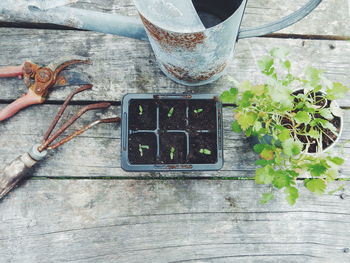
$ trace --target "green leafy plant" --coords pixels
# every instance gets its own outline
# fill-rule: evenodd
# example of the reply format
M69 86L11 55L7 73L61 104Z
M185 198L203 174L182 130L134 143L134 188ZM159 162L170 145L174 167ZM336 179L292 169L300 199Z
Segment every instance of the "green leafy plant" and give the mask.
M194 112L195 113L197 114L203 112L203 109L201 108L197 109L195 109Z
M234 87L222 93L221 98L223 103L236 104L234 121L230 124L233 131L258 138L253 148L260 158L255 162L259 166L256 170L255 182L259 184L270 184L273 189L283 189L290 204L294 205L299 196L299 192L296 184L297 178L305 178L304 185L307 189L316 194L325 194L327 184L337 178L339 169L344 161L341 157L334 156L324 150L334 144L340 135L342 111L333 100L344 96L349 89L339 82L331 82L322 75L323 71L312 67L306 68L302 77L294 76L291 71L291 62L287 59L288 51L278 48L270 50L269 55L263 57L258 62L261 72L268 77L266 83L255 85L248 81L243 82L238 88ZM274 198L274 191L263 194L261 203L266 203Z
M139 115L142 115L143 113L143 108L140 104L138 107L139 111Z
M170 148L170 154L169 152L170 158L172 161L174 158L175 148L173 147Z
M211 151L210 150L205 148L201 148L199 151L199 153L207 155L210 155L211 153Z
M140 156L142 157L144 153L143 154L143 150L146 150L144 149L148 150L149 148L149 146L147 145L143 145L139 144L139 148Z
M167 115L169 118L173 115L174 109L174 107L171 107L167 114Z

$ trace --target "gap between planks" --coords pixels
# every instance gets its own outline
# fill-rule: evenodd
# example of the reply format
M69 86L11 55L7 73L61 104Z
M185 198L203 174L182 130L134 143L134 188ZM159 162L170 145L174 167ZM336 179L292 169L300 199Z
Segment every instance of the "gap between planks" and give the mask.
M346 41L350 40L350 36L334 35L330 35L308 34L304 34L282 33L273 33L259 36L259 38L267 38L294 39L317 40L325 40L342 41ZM34 23L12 22L0 22L0 28L10 28L29 29L33 29L56 30L79 31L89 31L87 30L74 28L66 26L59 25L47 23Z

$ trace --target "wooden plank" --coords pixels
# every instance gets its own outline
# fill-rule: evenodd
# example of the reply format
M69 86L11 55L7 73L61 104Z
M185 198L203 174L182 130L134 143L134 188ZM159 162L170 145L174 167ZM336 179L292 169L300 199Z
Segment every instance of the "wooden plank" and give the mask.
M88 32L21 29L11 29L1 28L0 33L0 66L22 63L26 59L42 64L46 64L59 57L77 55L90 58L94 61L94 66L77 66L77 71L84 71L91 76L92 81L95 86L92 93L78 95L76 100L114 100L119 101L125 93L168 92L180 92L219 93L232 85L225 77L212 84L199 87L184 87L173 82L164 76L158 68L154 55L148 43L140 41L108 35ZM257 65L257 60L268 52L272 47L285 47L291 51L291 59L296 72L300 72L307 64L324 69L327 76L332 80L342 82L350 87L350 75L348 74L350 66L350 43L345 41L330 41L270 39L255 38L238 42L233 62L229 65L227 74L241 81L249 79L255 82L263 81ZM24 93L26 89L22 81L15 79L0 79L0 86L4 87L1 93L1 100L12 100ZM54 90L50 95L50 100L62 100L71 88ZM350 98L346 97L339 102L344 106L350 106Z
M37 176L60 177L121 177L125 178L132 177L151 177L155 178L164 177L250 177L254 175L256 155L252 150L248 139L231 131L230 126L232 113L230 109L224 109L224 155L225 163L223 169L218 172L204 172L182 173L174 172L152 173L133 173L123 171L120 166L120 130L118 125L112 124L101 124L57 150L50 154L46 160L33 171L33 175ZM9 120L0 124L0 162L1 166L15 158L21 153L40 141L41 138L58 109L57 105L41 105L23 111ZM70 133L75 129L89 123L93 120L103 117L108 117L119 115L119 107L114 107L103 115L97 112L89 112L67 132ZM342 170L342 175L350 178L350 143L344 145L343 154L346 160ZM350 111L346 111L345 125L341 143L350 142ZM71 106L69 115L77 110L77 106Z
M347 0L328 0L322 2L311 14L296 24L279 32L289 34L320 35L349 35L350 26L348 22L349 18L349 4ZM243 28L253 26L257 26L277 20L295 11L307 2L307 0L300 0L285 2L282 3L276 0L265 1L259 0L249 0L247 6L242 25ZM78 1L78 3L73 5L75 7L102 12L122 14L130 16L137 16L137 11L132 0L87 0L85 1ZM15 16L4 15L0 16L0 22L20 22L24 21L36 23L43 22L37 20L31 19L23 11ZM15 7L19 8L21 1L13 0L12 9Z
M349 246L350 240L348 228L350 221L349 182L338 182L336 186L345 185L345 191L340 198L339 194L316 196L302 189L297 205L291 207L287 204L282 193L277 193L277 199L266 205L259 204L260 194L270 190L266 187L254 185L254 181L201 180L31 180L23 186L17 189L0 203L0 256L3 262L85 262L151 263L166 262L324 262L350 262Z

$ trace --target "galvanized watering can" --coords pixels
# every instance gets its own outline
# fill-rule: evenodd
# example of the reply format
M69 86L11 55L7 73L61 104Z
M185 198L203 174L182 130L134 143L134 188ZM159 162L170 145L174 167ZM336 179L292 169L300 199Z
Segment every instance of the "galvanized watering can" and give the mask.
M43 5L47 1L36 1L28 6L27 16L31 17L35 16L37 20L79 28L145 40L149 40L158 62L159 66L166 76L181 84L192 86L207 84L219 78L223 73L233 54L235 43L239 39L264 35L284 28L298 21L310 13L323 0L312 0L295 12L275 22L253 28L239 29L248 0L134 0L141 19L134 17L127 17L115 14L109 14L63 6L55 7ZM65 4L76 0L59 0ZM0 14L4 12L0 7ZM49 1L52 5L55 1Z

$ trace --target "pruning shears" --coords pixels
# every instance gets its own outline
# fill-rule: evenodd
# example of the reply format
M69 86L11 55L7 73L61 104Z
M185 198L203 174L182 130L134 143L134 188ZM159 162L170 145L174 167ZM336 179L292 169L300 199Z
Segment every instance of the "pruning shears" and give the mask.
M17 77L24 80L25 85L28 87L28 92L16 100L0 111L0 121L2 121L13 116L22 109L34 104L40 104L44 102L48 94L50 88L64 86L89 84L91 82L86 75L76 72L62 71L66 68L71 65L80 63L91 64L91 60L71 59L69 60L62 60L53 62L46 66L40 66L34 63L27 61L18 66L9 66L0 68L0 78L11 77Z

